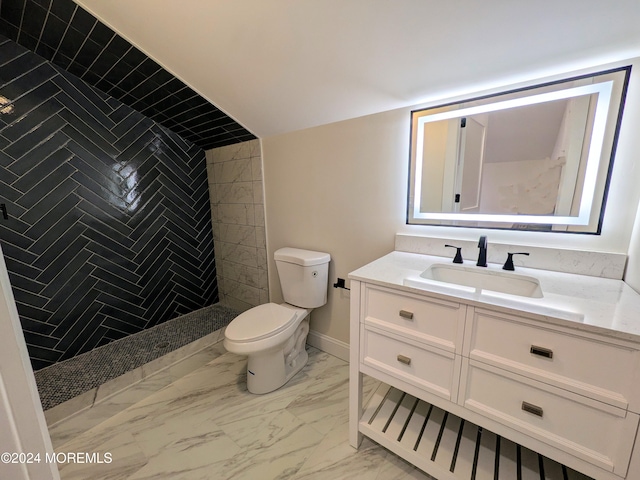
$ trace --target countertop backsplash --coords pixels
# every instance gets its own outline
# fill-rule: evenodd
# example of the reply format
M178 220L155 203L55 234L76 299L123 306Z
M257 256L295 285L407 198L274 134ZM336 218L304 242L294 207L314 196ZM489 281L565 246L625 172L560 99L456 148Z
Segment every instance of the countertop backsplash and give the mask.
M627 256L619 253L595 252L559 248L508 244L492 242L490 237L487 253L487 262L500 264L506 261L508 252L529 252L530 256L514 256L514 263L516 267L521 266L531 268L622 280ZM462 248L462 253L465 263L475 261L478 255L477 240L462 240L450 238L440 238L401 234L396 234L395 245L395 251L432 255L452 258L456 254L454 249L445 247L445 244L451 244Z

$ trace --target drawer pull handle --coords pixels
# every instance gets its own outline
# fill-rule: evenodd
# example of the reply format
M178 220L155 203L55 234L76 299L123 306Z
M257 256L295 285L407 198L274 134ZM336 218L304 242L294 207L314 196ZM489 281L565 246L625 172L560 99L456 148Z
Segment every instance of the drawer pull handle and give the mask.
M410 365L411 363L411 358L403 355L397 355L397 361L406 365Z
M523 401L522 404L522 410L540 417L543 417L543 410L541 407L531 404L527 402Z
M404 310L400 310L399 315L404 318L409 319L413 319L413 312L408 311Z
M551 359L553 358L553 351L550 349L533 345L532 345L530 349L530 353L536 355Z

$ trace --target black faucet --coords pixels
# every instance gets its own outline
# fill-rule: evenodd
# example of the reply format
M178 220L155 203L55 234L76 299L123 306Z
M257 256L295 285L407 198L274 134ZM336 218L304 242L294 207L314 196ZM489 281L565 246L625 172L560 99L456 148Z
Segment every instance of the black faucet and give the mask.
M478 245L479 251L478 261L476 265L482 267L487 267L487 236L480 236Z

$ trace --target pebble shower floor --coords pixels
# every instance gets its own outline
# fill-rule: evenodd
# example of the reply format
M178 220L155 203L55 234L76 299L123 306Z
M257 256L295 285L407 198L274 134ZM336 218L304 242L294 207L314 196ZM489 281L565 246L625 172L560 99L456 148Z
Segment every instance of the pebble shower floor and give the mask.
M168 321L154 327L123 338L88 352L50 366L35 372L35 377L44 411L54 407L108 381L194 341L228 325L239 312L218 303Z

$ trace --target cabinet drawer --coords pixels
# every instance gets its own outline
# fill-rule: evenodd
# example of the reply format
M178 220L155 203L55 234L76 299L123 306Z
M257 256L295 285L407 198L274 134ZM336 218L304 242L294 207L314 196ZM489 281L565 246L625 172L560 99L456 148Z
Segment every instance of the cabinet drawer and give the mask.
M361 363L368 366L393 376L425 391L432 393L448 400L456 401L459 378L460 356L435 348L428 348L420 344L372 327L363 326L361 330L362 343L361 348Z
M628 408L633 390L629 379L634 378L633 372L637 365L638 354L637 350L537 324L528 324L525 320L482 310L474 310L470 333L465 340L463 356L486 363L608 403L621 408Z
M459 304L435 299L425 300L423 296L417 296L398 292L377 287L367 287L364 296L364 306L362 318L366 324L389 330L404 337L416 338L425 343L452 352L461 352L463 330L466 307Z
M624 477L628 466L638 422L638 415L579 395L471 360L464 360L463 373L466 377L465 385L461 386L461 403L467 408L549 444L599 467Z

